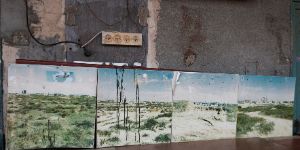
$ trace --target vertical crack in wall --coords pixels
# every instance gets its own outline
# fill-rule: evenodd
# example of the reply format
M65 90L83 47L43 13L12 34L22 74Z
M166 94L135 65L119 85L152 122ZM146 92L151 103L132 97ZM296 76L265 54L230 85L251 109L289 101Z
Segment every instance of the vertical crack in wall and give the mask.
M278 50L279 64L283 65L288 64L290 64L291 60L284 52L283 43L283 36L282 34L286 31L285 27L280 25L280 18L278 18L270 14L267 14L265 18L266 23L266 27L267 29L276 39L277 46Z

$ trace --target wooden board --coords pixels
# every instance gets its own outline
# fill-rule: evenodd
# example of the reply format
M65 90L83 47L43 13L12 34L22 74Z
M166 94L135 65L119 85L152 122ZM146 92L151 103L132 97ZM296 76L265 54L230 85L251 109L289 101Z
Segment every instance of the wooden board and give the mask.
M102 44L107 45L116 45L133 46L142 46L142 34L140 33L131 33L113 32L102 32Z

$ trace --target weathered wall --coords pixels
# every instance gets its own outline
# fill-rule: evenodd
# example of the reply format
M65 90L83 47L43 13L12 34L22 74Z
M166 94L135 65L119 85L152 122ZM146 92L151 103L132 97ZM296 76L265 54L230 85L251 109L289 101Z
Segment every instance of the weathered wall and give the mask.
M217 72L247 74L278 75L290 75L291 54L290 1L262 0L164 0L129 0L128 8L131 16L127 17L127 9L126 0L122 1L116 0L109 1L103 0L54 0L30 0L30 18L31 28L35 36L45 43L49 43L65 39L84 43L95 34L100 31L143 32L144 43L143 47L127 47L101 46L99 37L87 47L87 54L81 49L72 44L49 47L43 47L30 40L26 27L24 2L17 0L2 0L2 11L1 15L2 25L1 31L3 35L5 43L18 48L17 54L19 58L40 60L75 61L123 62L131 64L135 62L141 62L144 66L207 72ZM23 35L27 41L14 40L13 35ZM112 24L121 21L112 26L105 24Z
M46 60L50 60L63 61L65 58L65 49L63 45L59 45L54 47L47 47L37 44L34 40L30 38L28 31L26 27L26 17L25 4L23 0L2 0L1 22L4 22L1 27L1 31L3 40L3 44L9 46L13 47L17 49L15 55L10 51L8 51L4 48L3 50L4 56L6 52L19 58L24 59ZM47 43L51 43L66 39L65 38L64 35L64 3L60 0L29 0L29 16L30 28L33 32L34 36L38 38L42 42ZM10 59L9 57L4 59Z
M113 62L120 63L125 62L131 65L135 62L140 62L145 66L147 50L147 16L148 18L147 0L108 0L82 0L78 1L70 0L66 0L66 10L70 9L74 9L77 11L73 14L75 17L75 21L71 26L66 26L66 38L74 41L80 40L83 44L100 31L115 31L124 32L143 33L143 47L106 46L101 44L100 38L97 38L86 47L89 55L85 55L82 53L82 49L72 48L68 48L67 59L69 61L84 61L107 62Z
M195 0L162 0L159 16L156 47L157 51L157 58L160 68L167 68L187 70L194 70L204 72L217 72L246 74L275 75L281 75L288 76L290 73L291 53L290 0Z
M79 61L116 62L130 63L141 62L143 66L206 72L271 75L290 75L291 53L290 1L291 0L129 0L128 11L126 1L127 0L29 0L29 14L30 28L38 39L45 43L51 43L63 40L70 40L84 43L95 34L100 31L105 31L142 32L144 40L143 47L127 47L101 46L99 37L88 46L86 51L72 44L60 45L52 47L41 46L32 40L27 32L24 0L1 0L1 35L3 39L4 79L4 92L7 93L7 64L14 63L16 58L25 59L62 61ZM111 24L121 21L112 26L104 24ZM129 10L130 17L126 16ZM4 95L4 105L6 99Z
M26 24L25 8L23 0L2 0L3 8L1 15L1 21L6 23L1 27L5 44L18 48L17 54L20 59L49 60L62 61L79 61L124 62L131 64L135 62L140 62L145 66L147 50L147 16L148 18L147 0L128 0L128 9L126 1L112 0L111 1L101 0L29 0L29 15L30 29L39 40L44 43L52 43L64 40L68 40L77 42L84 43L100 31L142 32L144 41L143 47L127 47L105 46L101 45L100 36L86 47L87 51L73 44L58 45L53 47L41 46L31 39L27 31ZM105 24L115 24L111 26ZM17 18L12 20L11 18Z

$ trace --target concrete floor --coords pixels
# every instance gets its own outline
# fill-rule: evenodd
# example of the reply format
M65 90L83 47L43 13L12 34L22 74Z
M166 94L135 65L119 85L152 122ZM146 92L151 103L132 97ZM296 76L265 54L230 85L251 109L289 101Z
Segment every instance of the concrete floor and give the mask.
M289 138L283 138L263 139L259 138L237 139L220 140L204 141L192 142L182 143L162 144L156 145L134 146L119 147L115 148L106 148L102 150L299 150L300 148L300 137L291 137Z

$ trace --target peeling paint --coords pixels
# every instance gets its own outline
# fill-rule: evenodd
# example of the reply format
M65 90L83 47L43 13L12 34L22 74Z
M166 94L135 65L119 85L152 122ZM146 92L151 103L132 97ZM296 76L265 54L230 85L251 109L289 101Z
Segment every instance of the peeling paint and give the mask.
M159 17L160 7L161 0L148 0L148 4L149 16L147 21L148 23L148 46L147 63L147 67L152 68L158 68L159 66L159 64L157 60L156 59L156 47L157 29L157 22L159 21Z
M188 67L194 64L194 63L196 59L196 55L191 49L191 47L185 52L184 57L184 62L187 67Z
M65 4L64 0L30 0L28 1L29 11L30 16L29 14L30 27L32 30L34 35L39 38L43 40L44 40L48 38L58 37L58 40L64 40L65 38L64 29L65 31L65 16L64 14Z
M52 43L65 40L65 17L64 13L65 9L65 4L64 0L28 0L29 16L29 20L30 28L36 38L43 43ZM16 55L22 59L45 60L63 61L65 58L66 49L64 45L60 45L52 47L47 47L37 44L31 37L29 40L29 45L21 47L20 48ZM25 15L24 13L24 20L26 23Z

